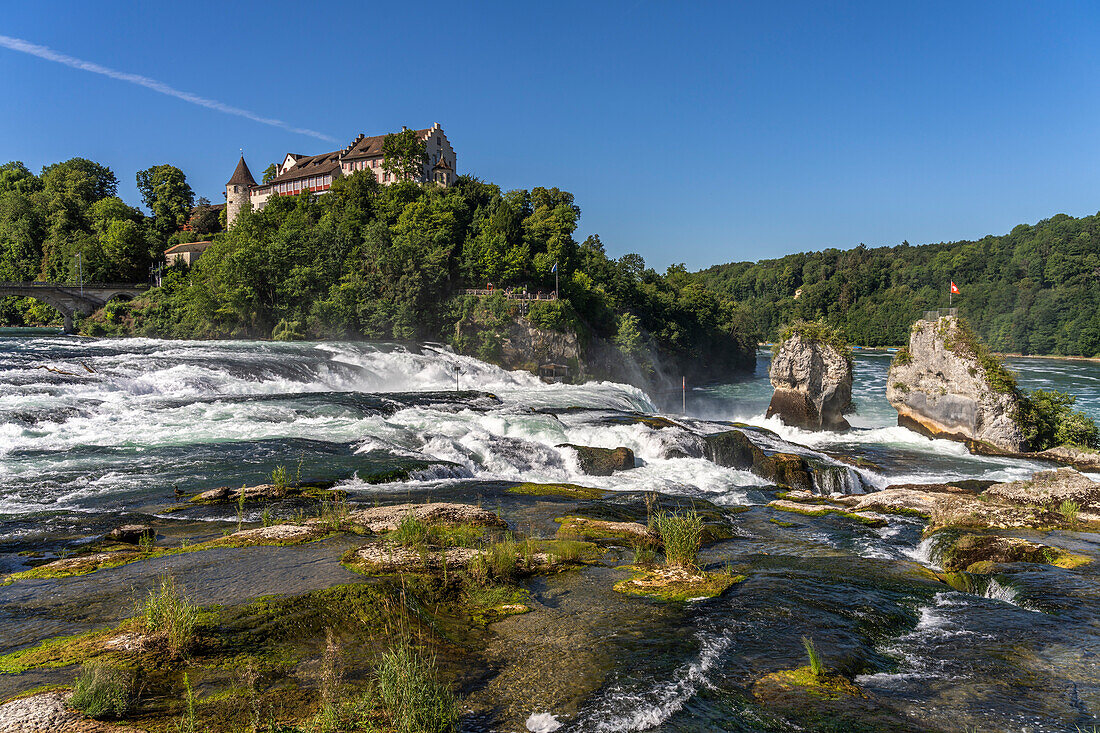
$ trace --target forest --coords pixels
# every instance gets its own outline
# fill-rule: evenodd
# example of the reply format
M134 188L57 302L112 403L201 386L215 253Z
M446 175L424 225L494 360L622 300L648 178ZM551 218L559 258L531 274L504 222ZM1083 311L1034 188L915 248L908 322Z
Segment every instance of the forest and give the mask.
M717 265L692 275L710 290L749 307L754 335L761 340L773 340L782 325L796 319L823 319L841 330L850 343L871 346L898 346L907 342L910 325L926 310L948 307L949 282L955 282L960 291L952 302L991 348L1004 353L1100 356L1100 214L1078 218L1060 214L1032 225L1022 224L1003 236L987 236L979 240L913 246L906 242L894 247L835 249L795 254L772 260Z
M38 177L16 162L0 168L0 280L75 280L76 254L81 253L84 281L145 281L169 244L212 236L214 243L190 269L174 266L165 270L162 285L130 303L113 303L80 326L89 335L140 335L180 338L372 339L406 341L438 340L490 359L499 336L483 328L476 343L455 341L455 323L473 317L491 321L507 302L463 295L463 288L520 287L549 294L559 282L561 299L531 307L530 320L545 328L578 332L583 343L599 342L653 373L667 360L697 380L751 368L756 355L747 310L705 288L680 266L660 275L635 254L610 259L597 235L578 243L573 237L581 211L570 193L554 188L508 191L465 175L449 188L406 181L385 187L364 171L337 180L328 193L273 197L261 211L244 210L228 231L193 226L201 216L181 170L161 165L136 174L149 216L119 200L115 174L94 162L78 159L47 167ZM0 308L0 320L15 325L57 316L32 301L9 299Z

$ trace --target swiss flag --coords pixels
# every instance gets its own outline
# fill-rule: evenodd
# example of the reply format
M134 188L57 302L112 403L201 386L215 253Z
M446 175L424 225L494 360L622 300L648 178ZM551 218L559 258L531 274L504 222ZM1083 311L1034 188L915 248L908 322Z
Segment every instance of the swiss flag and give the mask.
M953 294L959 294L959 290L955 283L952 281L950 284L950 292Z

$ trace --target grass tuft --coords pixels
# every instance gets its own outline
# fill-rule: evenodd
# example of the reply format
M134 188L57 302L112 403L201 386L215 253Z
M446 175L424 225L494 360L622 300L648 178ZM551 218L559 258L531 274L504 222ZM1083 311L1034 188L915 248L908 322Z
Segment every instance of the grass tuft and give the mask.
M1076 525L1080 509L1080 505L1076 502L1071 500L1065 500L1060 505L1057 510L1071 526Z
M407 639L403 639L381 655L376 671L378 695L389 715L394 728L400 733L450 733L457 730L458 710L454 696L448 688L439 681L434 657L426 654L411 644Z
M802 642L808 657L810 670L815 677L821 678L825 676L826 671L820 655L810 637L802 636Z
M159 585L150 591L141 612L145 634L150 636L163 637L169 658L178 658L185 655L192 642L199 611L186 597L170 575L165 574L161 577Z
M680 513L671 513L661 512L656 515L654 523L664 546L667 565L688 568L695 568L702 539L703 523L697 512L693 508L690 512Z
M123 717L129 711L133 690L133 678L127 670L109 664L101 660L92 660L84 663L72 686L73 693L69 703L72 707L83 712L90 717L98 719Z

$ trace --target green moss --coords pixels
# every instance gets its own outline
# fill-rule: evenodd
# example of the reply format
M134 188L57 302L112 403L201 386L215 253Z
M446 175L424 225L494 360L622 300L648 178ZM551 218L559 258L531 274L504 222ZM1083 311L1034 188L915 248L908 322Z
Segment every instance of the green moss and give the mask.
M779 526L786 528L795 527L799 524L792 522L784 521L773 517L769 521Z
M798 687L817 697L832 700L841 699L845 697L866 697L862 690L845 677L833 674L816 675L808 665L792 670L784 670L767 675L762 681L771 681L785 687Z
M581 486L573 484L548 484L527 482L508 488L508 493L524 495L557 497L587 501L598 500L607 495L607 491L600 489Z
M557 534L560 538L617 543L623 543L627 545L640 544L654 545L658 544L656 537L652 536L615 528L615 523L582 517L568 516L556 518L554 521L559 524Z
M792 323L781 328L778 341L772 346L772 357L777 356L783 343L796 335L800 336L805 342L818 343L830 346L837 350L851 367L853 360L853 353L851 347L839 331L822 320L809 321L803 320L797 320Z
M598 561L606 551L593 542L570 539L538 539L531 541L533 551L548 553L560 562L567 563L590 563Z
M624 594L651 598L664 601L676 602L717 597L734 585L745 580L746 576L726 573L699 571L695 573L685 573L666 568L641 568L634 566L625 566L621 569L631 570L632 574L630 578L620 581L614 585L614 590Z
M18 674L31 669L66 667L105 653L104 642L117 634L122 626L49 639L31 647L0 656L0 674ZM124 622L124 626L133 622Z
M35 579L54 579L81 576L138 562L175 555L219 548L234 548L258 546L289 546L325 539L334 533L318 529L316 534L296 539L282 540L255 538L234 539L229 535L197 544L167 548L156 548L148 552L136 551L129 545L115 545L94 547L86 556L76 556L64 559L64 565L56 565L56 561L7 575L0 585L8 585L20 580Z
M937 325L937 334L943 342L946 349L962 356L975 359L981 366L984 372L985 381L991 389L999 393L1020 395L1015 375L1005 367L1001 360L990 351L973 330L965 319L955 319L956 328L950 329L947 325L951 322L946 318L941 318Z

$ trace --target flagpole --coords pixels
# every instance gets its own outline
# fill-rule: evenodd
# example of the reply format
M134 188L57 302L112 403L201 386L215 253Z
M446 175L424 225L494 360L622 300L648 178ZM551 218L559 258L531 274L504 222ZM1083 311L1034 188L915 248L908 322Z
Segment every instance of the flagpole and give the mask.
M953 292L952 289L951 285L949 282L949 309L952 305Z

